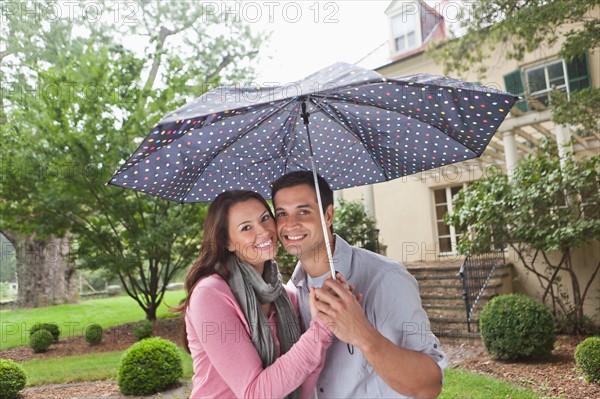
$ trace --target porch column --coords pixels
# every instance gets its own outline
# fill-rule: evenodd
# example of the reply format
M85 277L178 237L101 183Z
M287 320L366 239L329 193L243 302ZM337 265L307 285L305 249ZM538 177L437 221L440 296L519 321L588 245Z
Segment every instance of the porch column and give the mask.
M375 203L374 192L373 185L366 185L368 186L364 186L363 197L364 195L364 204L366 213L374 220L376 220Z
M506 131L503 135L503 140L505 156L506 168L507 174L510 180L512 179L516 165L518 160L518 156L516 146L516 142L513 131Z
M569 127L566 125L556 125L555 130L556 139L557 143L561 166L561 168L564 167L565 160L571 158L573 155L573 148L571 140L571 135Z

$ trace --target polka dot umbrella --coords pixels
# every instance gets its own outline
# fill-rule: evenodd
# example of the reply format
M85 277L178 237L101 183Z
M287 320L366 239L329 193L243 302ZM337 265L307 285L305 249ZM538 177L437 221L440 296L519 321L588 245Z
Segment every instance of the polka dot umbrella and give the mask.
M266 198L270 198L270 182L293 170L313 170L325 178L334 190L382 182L480 156L518 97L475 83L468 83L441 76L421 74L398 78L386 78L376 72L345 63L337 63L311 75L303 80L286 85L255 88L220 87L168 114L157 124L135 152L118 170L108 183L151 194L182 203L210 201L225 190L238 189L255 190Z

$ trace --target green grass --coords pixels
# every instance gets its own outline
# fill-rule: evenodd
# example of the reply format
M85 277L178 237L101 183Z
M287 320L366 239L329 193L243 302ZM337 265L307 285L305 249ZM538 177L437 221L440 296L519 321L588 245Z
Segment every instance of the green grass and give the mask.
M59 358L40 359L21 362L28 376L28 386L86 381L116 379L119 362L124 351L117 351ZM451 369L445 371L445 384L440 399L485 399L492 398L497 399L501 398L522 399L537 399L541 397L531 391L515 387L509 383L497 380L484 376L461 370ZM183 378L188 380L193 376L192 361L190 355L180 348L184 372Z
M127 323L137 321L145 318L145 313L133 299L127 296L115 297L82 301L78 304L57 305L43 308L29 309L7 310L0 311L0 350L28 344L29 330L36 322L57 323L61 329L61 339L81 335L85 327L92 323L99 323L104 329ZM185 291L167 291L164 300L157 312L158 318L169 313L166 305L176 306L185 295Z
M125 351L117 351L59 358L38 359L27 361L20 363L25 370L28 376L27 386L34 386L50 384L68 383L86 381L94 381L111 379L115 380L117 377L118 366L122 355ZM193 374L192 361L189 354L180 348L180 351L183 362L184 378L190 379Z
M445 372L445 384L439 399L462 399L466 398L473 399L487 399L491 398L498 399L502 398L521 399L539 399L540 396L529 390L519 388L509 383L466 371L454 369L447 369Z

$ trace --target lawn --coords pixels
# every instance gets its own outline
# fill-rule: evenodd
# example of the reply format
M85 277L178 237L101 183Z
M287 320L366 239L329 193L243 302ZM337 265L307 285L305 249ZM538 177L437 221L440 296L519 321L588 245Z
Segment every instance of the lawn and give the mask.
M99 323L104 329L127 323L137 321L145 318L145 313L133 299L127 296L121 296L102 299L85 300L77 304L60 305L34 309L0 310L0 350L28 344L28 331L37 322L57 323L61 329L61 339L81 335L84 328L91 323ZM157 312L158 316L169 314L168 306L176 306L185 295L185 291L166 291L165 298Z
M28 376L27 386L31 386L88 381L107 380L109 379L116 380L117 376L118 367L121 357L125 351L117 351L113 352L105 352L86 355L64 357L60 358L39 359L27 361L20 363L25 370ZM191 356L181 348L179 348L181 357L183 361L184 379L191 379L193 372Z
M119 361L124 351L117 351L78 356L27 361L21 363L28 375L28 386L86 381L116 379ZM474 399L502 398L521 399L540 399L539 395L527 390L518 388L508 383L466 371L454 369L448 369L445 373L445 385L440 399L461 399L465 398ZM191 356L180 348L180 353L183 360L184 379L189 381L193 373Z

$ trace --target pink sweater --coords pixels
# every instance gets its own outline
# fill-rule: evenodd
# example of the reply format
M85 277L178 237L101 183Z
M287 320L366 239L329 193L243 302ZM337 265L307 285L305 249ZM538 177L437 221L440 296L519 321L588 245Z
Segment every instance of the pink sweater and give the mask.
M219 275L212 275L201 280L193 290L185 318L189 347L192 355L194 372L191 398L283 398L302 384L301 397L313 397L318 375L323 366L326 351L332 341L332 334L319 319L313 320L309 328L290 351L281 356L270 366L263 369L261 360L250 338L248 325L243 313L227 283ZM279 349L275 324L275 311L269 315L269 322L273 330L277 348ZM298 312L296 297L289 293L296 312Z

